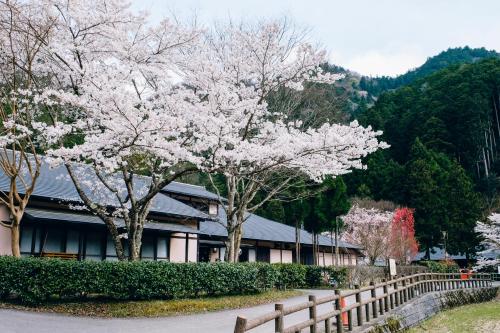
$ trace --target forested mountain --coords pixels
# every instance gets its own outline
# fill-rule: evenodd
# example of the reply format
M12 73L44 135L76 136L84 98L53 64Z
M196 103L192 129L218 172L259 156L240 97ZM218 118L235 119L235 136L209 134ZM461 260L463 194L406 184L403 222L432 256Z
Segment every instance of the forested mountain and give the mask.
M441 231L447 231L450 239L450 248L452 252L464 251L472 253L477 243L473 229L476 221L487 211L496 206L499 168L498 158L500 139L500 59L492 58L469 64L453 65L398 89L382 94L375 105L360 115L361 123L384 131L383 139L391 145L390 149L379 152L367 160L368 170L354 173L345 178L351 195L370 196L376 199L390 200L415 208L417 236L423 249L438 245L441 241Z
M426 62L421 66L396 77L383 76L381 77L371 77L363 76L360 80L359 85L359 89L365 91L371 96L377 97L382 93L388 90L392 90L411 83L430 74L454 64L463 64L476 62L486 58L498 58L500 54L495 51L486 50L485 48L471 48L467 46L466 47L452 48L442 52L435 56L428 58Z

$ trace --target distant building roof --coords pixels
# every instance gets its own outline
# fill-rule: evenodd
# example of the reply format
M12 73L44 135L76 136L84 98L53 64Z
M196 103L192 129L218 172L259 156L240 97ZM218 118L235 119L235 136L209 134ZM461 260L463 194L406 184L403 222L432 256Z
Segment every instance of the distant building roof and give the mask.
M264 218L254 214L249 214L247 219L243 225L243 238L246 239L279 242L295 243L295 228L281 223ZM200 222L200 233L212 236L226 237L228 233L222 224L226 224L227 217L223 208L219 209L219 222L215 221L204 221ZM312 235L308 232L304 230L300 230L300 239L302 244L312 244ZM328 246L335 245L335 241L324 235L319 235L319 243L323 246ZM361 247L343 241L339 241L339 247L355 249L361 249Z
M437 247L433 247L430 251L430 260L434 261L445 260L445 254L444 249ZM448 253L446 256L447 259L458 260L462 260L466 259L466 258L465 254L463 254L453 255ZM425 258L426 252L424 251L418 253L415 258L414 261L425 260Z

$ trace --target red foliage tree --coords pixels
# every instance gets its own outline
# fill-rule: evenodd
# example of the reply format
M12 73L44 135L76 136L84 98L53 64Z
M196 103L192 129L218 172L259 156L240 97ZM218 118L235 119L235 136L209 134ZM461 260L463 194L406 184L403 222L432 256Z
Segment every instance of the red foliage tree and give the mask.
M414 209L403 207L395 210L393 219L391 225L390 248L389 246L390 256L393 258L400 264L408 264L411 262L418 252L418 244L415 237L414 222Z

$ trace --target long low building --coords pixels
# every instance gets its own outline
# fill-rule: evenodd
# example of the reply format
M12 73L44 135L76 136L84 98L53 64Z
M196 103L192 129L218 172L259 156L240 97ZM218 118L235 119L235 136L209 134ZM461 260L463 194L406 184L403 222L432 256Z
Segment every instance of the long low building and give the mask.
M68 176L66 168L62 166L52 168L47 163L43 163L37 184L24 215L21 226L20 248L22 256L61 257L82 260L117 260L113 242L105 225L101 219L85 210L74 185ZM144 229L141 256L142 260L167 260L173 262L207 262L223 261L227 236L225 227L226 219L224 207L220 203L218 196L201 186L172 182L155 197ZM251 213L244 224L240 257L240 261L280 263L290 263L295 261L295 228ZM105 200L107 205L112 206L117 205L110 198L102 194L102 190L91 185L98 181L90 168L84 165L78 165L78 172L87 180L83 186L86 194L97 200ZM340 265L356 265L363 252L358 246L339 241ZM319 264L324 265L333 265L334 261L331 253L336 244L330 237L322 235L319 238ZM300 229L301 257L302 264L313 264L312 237L310 233ZM0 226L0 255L11 255L10 229ZM6 192L10 189L9 179L0 172L0 190ZM0 206L0 217L2 221L10 221L6 206ZM148 182L148 177L138 177L138 182ZM123 221L117 220L118 225L123 228Z

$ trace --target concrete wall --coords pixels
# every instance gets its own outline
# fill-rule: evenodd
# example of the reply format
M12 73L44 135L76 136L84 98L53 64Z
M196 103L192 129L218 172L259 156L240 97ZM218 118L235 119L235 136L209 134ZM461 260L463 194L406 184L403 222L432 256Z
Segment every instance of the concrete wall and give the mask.
M483 288L479 289L465 289L442 292L434 292L423 295L386 314L375 321L371 321L363 326L355 329L354 332L367 333L373 332L373 328L376 324L383 329L387 319L390 318L396 318L399 322L401 326L401 332L408 328L418 325L421 322L433 316L443 310L443 300L445 300L445 294L463 292L471 294L476 294L482 290L491 289L489 288ZM497 292L491 292L492 297L494 298L498 291L498 287L493 287ZM383 330L383 332L388 332L388 330Z
M12 255L11 244L11 231L10 229L0 225L0 255ZM10 220L9 215L9 213L7 209L4 205L0 205L0 220L4 221L8 221Z

